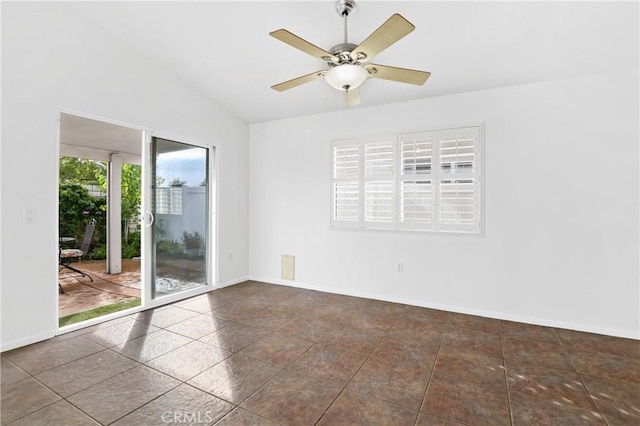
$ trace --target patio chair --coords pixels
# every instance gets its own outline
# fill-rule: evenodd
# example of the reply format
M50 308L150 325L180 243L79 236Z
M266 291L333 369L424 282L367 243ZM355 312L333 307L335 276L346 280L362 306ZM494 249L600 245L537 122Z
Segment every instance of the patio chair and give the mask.
M96 224L95 219L91 219L86 226L82 242L79 248L67 249L59 248L59 271L65 268L73 271L84 277L88 277L93 282L92 277L79 269L72 266L70 264L75 261L79 261L86 258L91 244ZM61 293L65 293L64 292L59 282L59 288Z

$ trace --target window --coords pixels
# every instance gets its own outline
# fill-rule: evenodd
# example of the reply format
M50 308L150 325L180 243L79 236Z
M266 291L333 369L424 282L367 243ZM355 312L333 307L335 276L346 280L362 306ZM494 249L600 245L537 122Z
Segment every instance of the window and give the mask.
M367 229L423 230L430 231L481 233L481 125L419 132L403 133L392 136L332 141L333 170L331 186L332 196L332 207L331 224L335 227L353 227Z
M156 187L156 213L163 214L168 214L181 215L182 213L183 187Z

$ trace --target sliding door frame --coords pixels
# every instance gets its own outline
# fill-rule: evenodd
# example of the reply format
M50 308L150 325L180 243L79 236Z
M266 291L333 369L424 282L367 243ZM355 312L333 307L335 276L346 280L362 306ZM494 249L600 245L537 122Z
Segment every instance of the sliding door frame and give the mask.
M147 137L148 130L143 127L113 119L95 115L67 108L61 108L58 113L57 126L56 163L56 175L59 181L59 159L63 150L61 146L61 138L62 124L61 120L62 114L67 114L82 118L93 120L112 125L129 128L141 132L141 138L142 152L139 158L139 163L142 168L142 174L144 175L145 166L144 148ZM58 285L55 284L50 286L52 292L55 305L55 325L56 335L63 334L118 318L147 309L144 304L144 290L141 289L141 305L136 307L104 315L84 321L61 327L59 325L59 300ZM77 152L70 153L65 152L65 155L72 155L81 158L89 158L86 153L92 150L90 148L80 147ZM56 208L55 213L56 233L55 238L56 256L59 242L59 232L58 228L59 220L59 210ZM138 158L129 154L123 153L119 153L122 157L123 161L132 164L138 164ZM141 259L140 271L141 273L141 287L144 285L144 259ZM55 283L58 283L59 274L58 267L56 267ZM59 200L59 183L56 187L56 200ZM141 242L144 237L144 229L141 229ZM100 161L110 161L103 157ZM144 187L141 187L142 193L144 195ZM144 251L144 245L140 248Z
M173 134L162 132L146 131L144 137L145 141L142 151L143 156L142 197L143 226L142 237L144 247L142 257L142 305L143 309L153 308L208 292L218 287L218 270L216 261L218 250L218 222L217 218L218 204L217 190L218 174L216 147L212 144ZM153 176L154 155L152 143L154 138L167 140L203 148L208 150L207 173L207 208L208 212L206 230L206 284L195 288L167 295L157 298L153 298L154 270L154 263L152 259L153 241L153 223L156 219L153 215L153 203L152 199L155 186L152 176Z
M58 316L59 308L58 287L55 283L50 286L52 297L52 302L55 306L55 316L51 319L55 322L54 329L57 335L63 334L142 311L208 292L219 287L219 274L217 262L218 244L218 195L219 169L217 160L219 153L216 146L211 143L206 143L182 136L163 132L154 132L147 128L66 108L61 108L58 115L56 154L57 160L61 153L60 137L61 127L60 114L64 113L142 131L142 137L140 142L142 146L141 159L142 173L141 214L143 221L141 228L141 305L136 307L116 312L78 323L63 327L58 327ZM151 142L153 137L184 143L208 149L208 221L206 241L207 246L206 267L206 285L156 299L152 299L151 240L151 229L147 225L149 218L147 213L151 207L151 197L153 189L151 178ZM58 243L58 231L56 231L55 240L56 255ZM55 214L56 230L59 219L57 208ZM53 282L58 283L58 268L56 267L56 274ZM59 175L59 162L56 160L56 175ZM56 187L56 200L59 196L57 185Z

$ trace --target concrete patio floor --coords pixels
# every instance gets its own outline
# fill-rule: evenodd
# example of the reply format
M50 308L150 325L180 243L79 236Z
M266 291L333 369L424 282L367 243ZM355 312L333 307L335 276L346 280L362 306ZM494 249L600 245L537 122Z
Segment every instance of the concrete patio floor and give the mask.
M85 261L71 265L87 273L93 278L93 283L89 278L80 276L73 271L63 268L59 274L59 281L65 293L59 293L59 318L103 306L139 298L141 290L140 260L122 259L122 274L105 274L106 264L105 260L95 261Z

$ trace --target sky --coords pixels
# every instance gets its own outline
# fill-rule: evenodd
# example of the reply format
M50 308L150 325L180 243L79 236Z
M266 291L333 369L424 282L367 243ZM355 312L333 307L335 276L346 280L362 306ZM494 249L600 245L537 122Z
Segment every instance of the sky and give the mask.
M202 148L195 148L185 150L169 152L160 154L157 158L157 171L156 175L164 178L163 186L166 186L175 179L186 181L186 186L199 186L206 177L206 150Z

